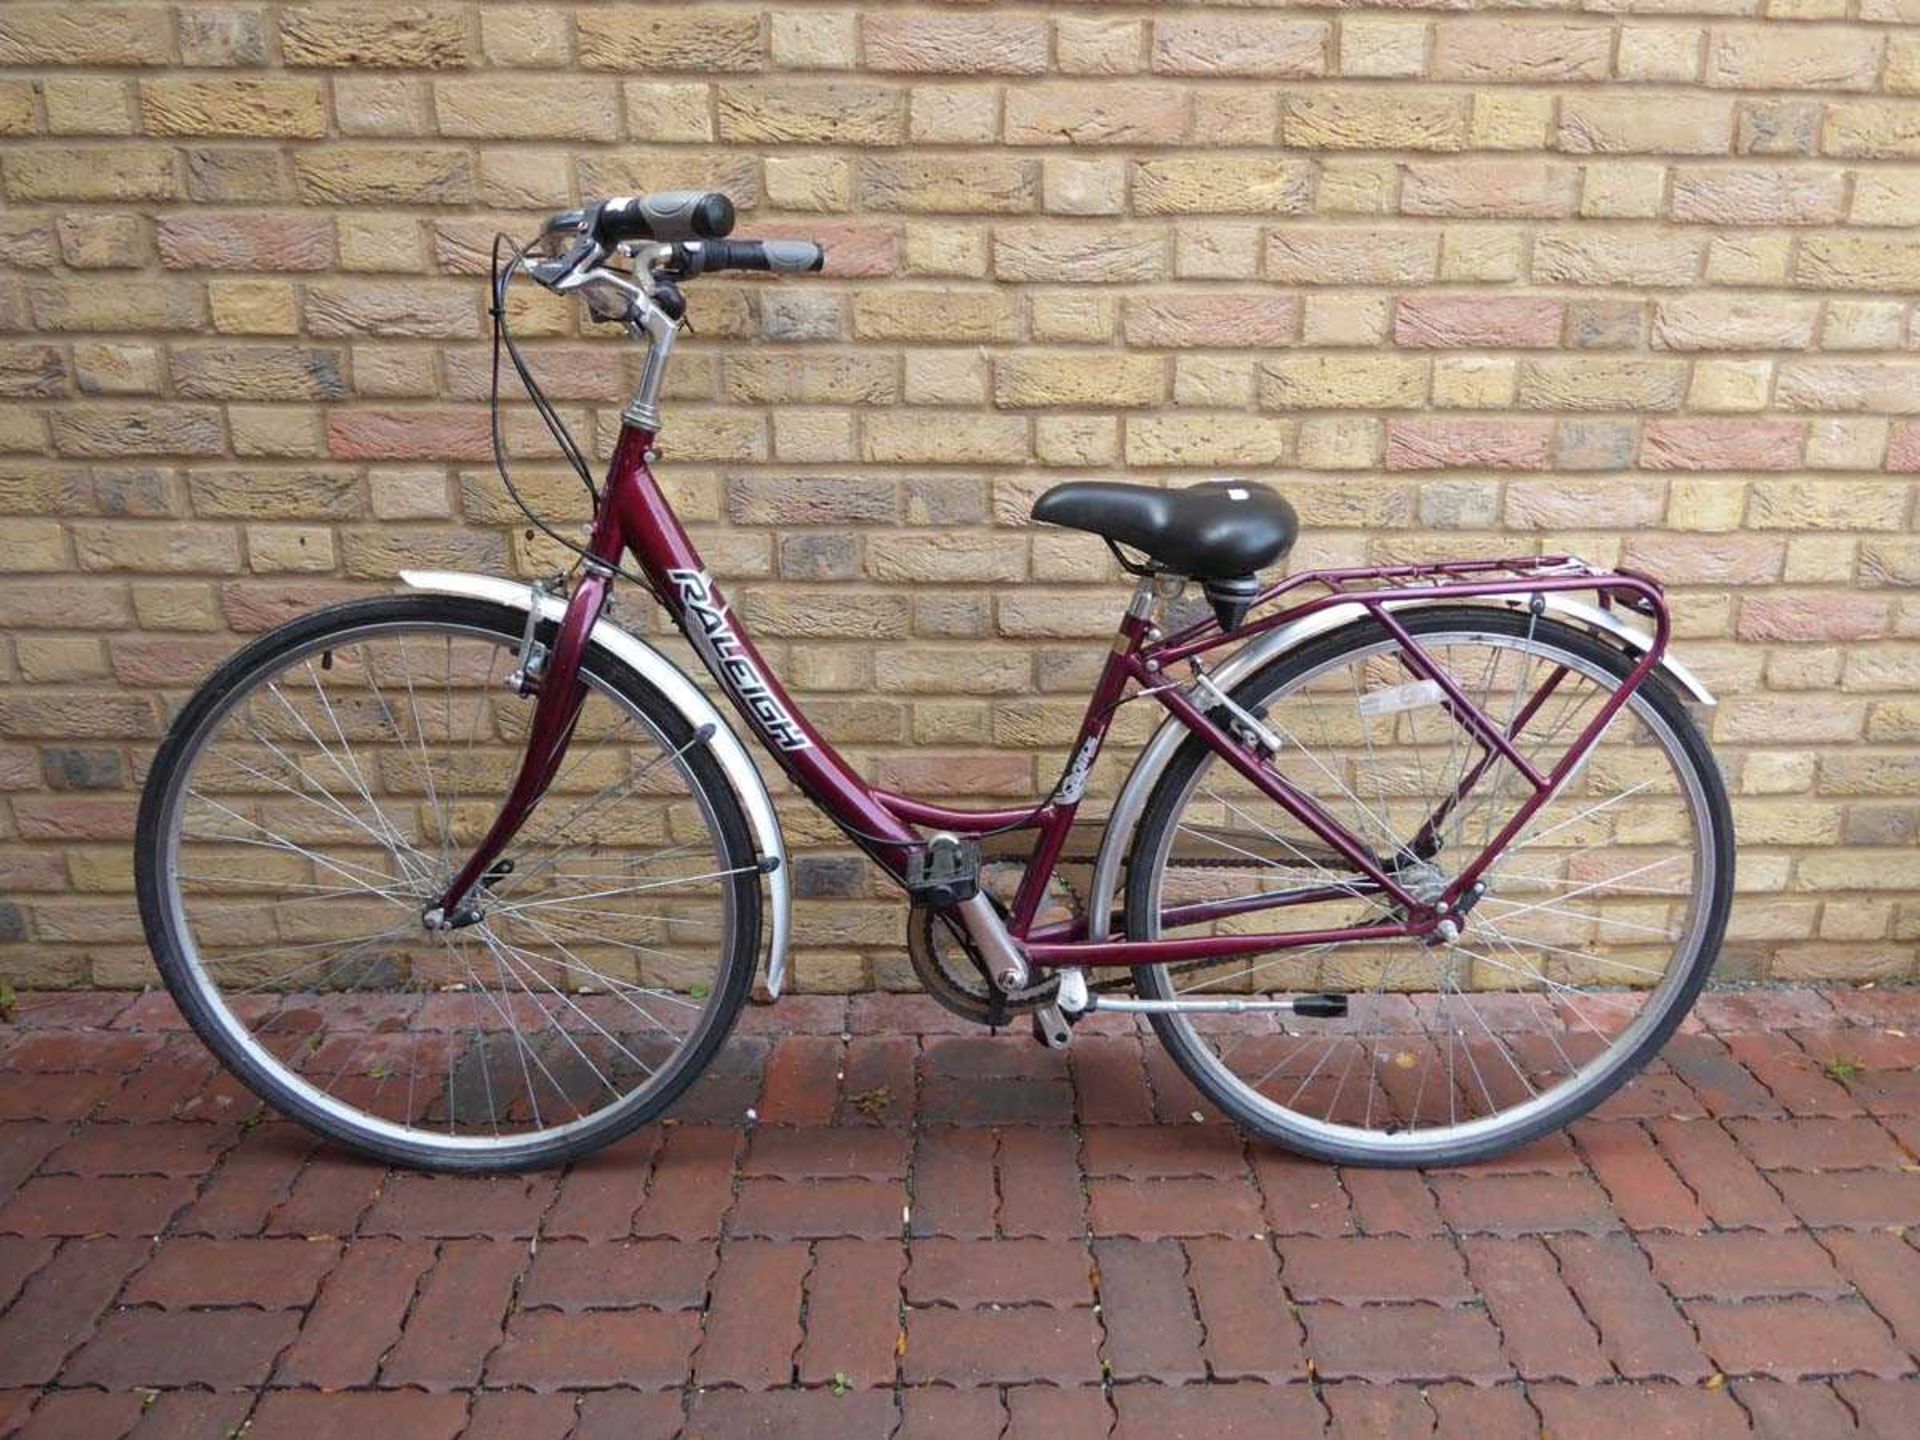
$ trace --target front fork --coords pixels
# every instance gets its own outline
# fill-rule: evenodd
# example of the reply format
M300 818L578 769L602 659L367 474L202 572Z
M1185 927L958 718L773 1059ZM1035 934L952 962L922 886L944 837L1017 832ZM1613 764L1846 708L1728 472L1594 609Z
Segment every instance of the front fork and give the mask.
M525 751L511 789L487 834L422 919L430 930L451 930L475 923L482 915L471 897L547 791L566 753L587 692L579 676L590 636L605 607L612 580L611 572L592 564L566 604L553 643L542 659L534 638L546 592L536 585L515 679L520 692L538 691Z

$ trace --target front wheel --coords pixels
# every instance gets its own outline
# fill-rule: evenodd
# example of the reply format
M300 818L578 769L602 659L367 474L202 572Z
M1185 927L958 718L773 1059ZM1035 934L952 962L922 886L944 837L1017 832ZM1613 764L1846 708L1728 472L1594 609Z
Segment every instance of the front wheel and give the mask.
M506 683L518 664L525 614L472 599L422 595L359 601L305 616L257 640L224 664L184 706L154 760L139 815L135 879L146 934L163 978L192 1027L243 1082L283 1113L338 1142L391 1163L439 1170L498 1171L559 1164L614 1139L661 1112L696 1077L726 1036L748 991L759 947L759 875L746 820L700 733L627 666L597 649L586 657L574 740L546 795L471 898L471 922L437 932L423 918L492 821L517 771L534 703Z
M1346 998L1344 1019L1164 1012L1151 1018L1160 1039L1194 1084L1250 1131L1298 1151L1345 1164L1461 1164L1512 1149L1588 1111L1641 1068L1673 1032L1698 993L1719 951L1733 888L1734 835L1724 786L1703 739L1676 695L1656 674L1617 709L1585 758L1496 854L1452 941L1330 942L1324 932L1398 920L1397 906L1359 869L1192 737L1175 753L1148 800L1130 854L1125 911L1129 939L1232 933L1314 934L1309 942L1226 961L1135 969L1136 992L1151 999L1326 993ZM1438 686L1417 672L1387 629L1368 618L1314 640L1255 671L1232 692L1283 744L1269 764L1320 804L1416 900L1431 901L1500 835L1530 790L1524 776L1455 719ZM1635 660L1586 633L1542 617L1481 606L1402 611L1399 623L1541 774L1549 772L1619 689Z

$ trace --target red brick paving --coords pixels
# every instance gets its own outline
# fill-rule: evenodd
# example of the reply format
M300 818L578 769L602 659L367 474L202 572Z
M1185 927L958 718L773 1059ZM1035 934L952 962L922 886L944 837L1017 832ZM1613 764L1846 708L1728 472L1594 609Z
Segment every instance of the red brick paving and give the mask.
M1440 1172L1343 1171L1254 1145L1203 1109L1141 1030L1103 1020L1061 1057L1020 1037L971 1034L914 999L807 997L749 1014L719 1073L670 1120L560 1174L470 1181L391 1173L336 1153L268 1116L211 1069L162 996L27 996L0 1037L0 1440L394 1437L398 1440L865 1440L1308 1437L1885 1437L1915 1434L1920 1369L1920 991L1716 993L1654 1071L1598 1115L1490 1166Z
M1463 1242L1474 1283L1503 1341L1504 1350L1523 1380L1561 1379L1586 1384L1600 1383L1614 1374L1598 1345L1599 1334L1560 1273L1553 1253L1539 1237L1471 1237Z

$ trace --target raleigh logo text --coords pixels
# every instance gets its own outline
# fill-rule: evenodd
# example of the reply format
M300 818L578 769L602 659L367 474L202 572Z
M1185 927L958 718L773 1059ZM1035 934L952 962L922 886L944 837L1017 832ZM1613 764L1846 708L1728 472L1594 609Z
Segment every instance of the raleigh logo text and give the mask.
M668 573L689 616L688 632L712 668L720 675L776 747L789 752L810 749L812 744L800 726L773 694L764 676L746 653L732 625L725 603L718 598L711 575L703 571L673 570Z

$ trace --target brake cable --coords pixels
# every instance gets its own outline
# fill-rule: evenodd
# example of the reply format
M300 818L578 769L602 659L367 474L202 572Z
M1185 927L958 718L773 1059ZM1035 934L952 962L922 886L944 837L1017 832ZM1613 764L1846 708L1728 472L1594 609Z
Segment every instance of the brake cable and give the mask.
M616 560L609 561L594 555L579 543L559 532L533 508L513 480L502 423L501 362L503 350L551 436L586 489L596 510L602 500L583 452L544 392L511 334L506 302L510 285L525 261L527 250L502 233L496 233L492 246L492 303L488 311L492 321L492 358L489 396L490 436L495 466L514 504L539 531L578 558L571 570L577 570L582 562L604 567L635 583L658 602L662 598L649 578ZM507 265L500 263L503 244L511 253Z

